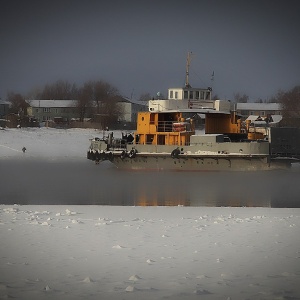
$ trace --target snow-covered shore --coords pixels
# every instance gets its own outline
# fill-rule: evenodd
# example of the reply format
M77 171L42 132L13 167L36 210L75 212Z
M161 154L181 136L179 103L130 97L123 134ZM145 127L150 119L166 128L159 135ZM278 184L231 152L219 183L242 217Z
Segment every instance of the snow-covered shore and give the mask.
M1 246L0 264L1 268L0 285L0 298L37 299L280 299L300 299L300 243L299 239L300 209L238 208L139 207L82 206L0 206Z
M0 298L35 299L214 299L300 299L300 208L281 208L185 207L89 206L59 205L27 206L9 205L0 205ZM101 137L102 133L94 130L78 129L61 130L46 128L21 129L0 130L0 172L2 160L17 159L71 159L79 161L85 159L90 139L96 136ZM25 154L21 151L24 146L27 150Z
M89 139L96 137L102 137L104 132L93 129L56 129L43 127L41 128L30 128L10 129L0 130L0 159L10 158L11 157L16 158L25 156L24 155L21 148L26 147L26 157L35 158L60 159L73 158L81 159L86 157L86 153L90 143Z

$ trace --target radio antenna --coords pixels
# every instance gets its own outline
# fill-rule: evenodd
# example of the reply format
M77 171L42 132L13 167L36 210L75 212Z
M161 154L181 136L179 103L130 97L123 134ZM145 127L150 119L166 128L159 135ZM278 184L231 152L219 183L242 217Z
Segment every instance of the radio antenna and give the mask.
M192 86L189 83L189 70L191 59L192 52L188 52L186 64L186 71L185 86L186 88L190 88Z

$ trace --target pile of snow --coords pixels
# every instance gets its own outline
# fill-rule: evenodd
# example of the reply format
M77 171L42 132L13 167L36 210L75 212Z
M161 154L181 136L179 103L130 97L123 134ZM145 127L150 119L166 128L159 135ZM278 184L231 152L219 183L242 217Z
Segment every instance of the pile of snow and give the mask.
M300 221L300 209L180 207L120 207L98 206L7 206L1 205L0 210L0 266L1 270L0 283L0 298L37 299L185 299L300 299L300 241L299 237Z

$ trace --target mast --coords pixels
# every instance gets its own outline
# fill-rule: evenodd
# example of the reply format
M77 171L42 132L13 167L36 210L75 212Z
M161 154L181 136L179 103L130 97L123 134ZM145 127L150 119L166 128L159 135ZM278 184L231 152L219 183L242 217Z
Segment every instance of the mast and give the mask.
M186 88L190 88L192 86L189 83L189 70L191 59L192 52L188 52L186 64L186 71L185 86Z

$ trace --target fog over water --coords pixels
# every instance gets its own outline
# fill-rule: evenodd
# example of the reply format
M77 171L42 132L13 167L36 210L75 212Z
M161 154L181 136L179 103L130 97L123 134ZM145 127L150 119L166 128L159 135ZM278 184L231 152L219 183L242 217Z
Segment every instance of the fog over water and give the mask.
M68 204L120 205L124 206L141 205L173 205L196 206L239 206L272 207L300 207L300 187L299 183L300 173L300 166L296 165L289 170L258 172L155 172L129 171L121 171L108 162L104 162L99 165L87 160L65 160L9 159L0 161L1 178L0 183L0 204Z

